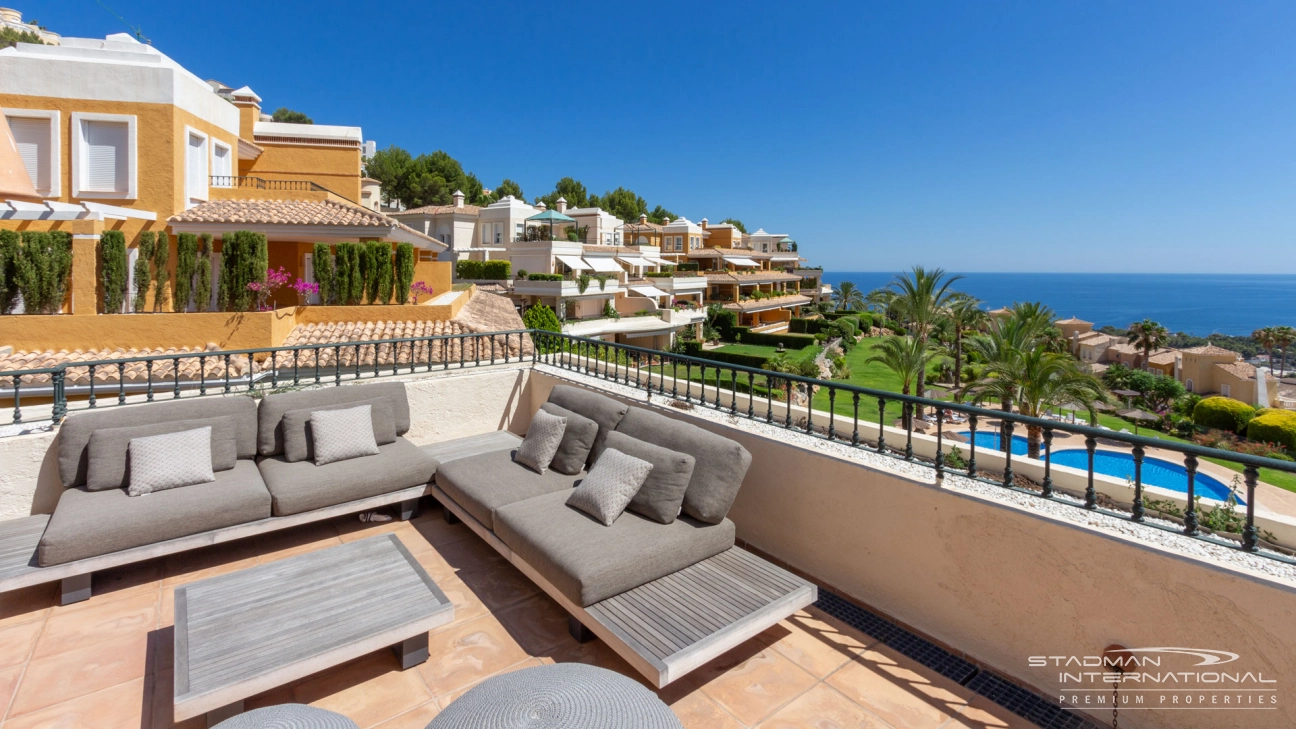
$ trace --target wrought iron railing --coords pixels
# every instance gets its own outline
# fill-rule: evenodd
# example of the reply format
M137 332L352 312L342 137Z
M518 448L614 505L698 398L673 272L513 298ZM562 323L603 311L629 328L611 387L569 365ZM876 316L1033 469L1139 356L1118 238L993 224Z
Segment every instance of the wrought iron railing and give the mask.
M944 401L918 397L628 345L537 330L505 331L315 344L228 351L179 353L61 364L57 367L0 372L0 398L13 400L13 424L24 424L23 398L40 400L55 425L73 411L168 398L276 390L287 387L340 384L372 378L518 362L555 366L701 407L890 457L929 464L938 478L955 473L1014 492L1101 513L1291 563L1296 559L1261 547L1261 534L1256 525L1256 493L1261 468L1288 474L1296 473L1296 463ZM1205 533L1194 486L1200 460L1208 458L1241 466L1245 493L1245 517L1236 542ZM1148 497L1142 477L1145 453L1149 447L1179 454L1186 474L1186 498L1180 526L1149 519ZM1103 503L1095 482L1094 460L1100 438L1129 446L1134 464L1130 510ZM1058 432L1082 437L1088 461L1083 492L1073 499L1054 483L1053 442ZM990 479L978 464L977 426L995 419L1001 424L996 432L1008 447L979 454L1000 475ZM1017 428L1038 428L1041 446L1039 459L1014 454L1010 444ZM948 438L946 416L956 413L963 418L970 437L956 444ZM914 432L924 408L935 413L932 438ZM1043 476L1032 488L1020 484L1014 467ZM947 446L968 446L968 459L955 466ZM899 405L901 427L888 426L890 405ZM935 453L925 458L915 448L917 442ZM826 400L826 410L815 409L815 397Z

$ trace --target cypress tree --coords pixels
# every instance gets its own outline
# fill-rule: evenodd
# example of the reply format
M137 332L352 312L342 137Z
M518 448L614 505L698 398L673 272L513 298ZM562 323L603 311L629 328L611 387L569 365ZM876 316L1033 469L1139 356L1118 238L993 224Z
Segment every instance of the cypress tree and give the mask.
M193 284L194 275L196 271L198 262L198 241L197 236L191 233L180 233L177 238L176 278L174 288L174 311L183 312L188 310Z
M72 260L71 235L65 231L37 232L28 231L21 234L21 246L18 269L18 281L26 313L37 314L56 314L61 312L70 277Z
M390 244L384 243L380 246L375 246L375 257L377 262L379 279L378 284L378 302L385 305L391 303L393 294L394 274L394 255Z
M154 312L164 311L167 307L169 293L168 289L169 271L168 267L170 244L166 231L160 231L154 247L154 254L153 258L155 286Z
M328 244L316 243L313 247L312 255L314 276L315 280L319 285L319 297L322 305L333 304L336 295L335 284L334 260Z
M117 314L122 312L123 305L128 294L128 261L124 234L118 230L109 230L102 234L99 243L100 280L103 292L103 313L108 314Z
M202 234L198 240L198 262L194 292L196 307L197 311L208 311L211 307L211 256L213 252L213 238L211 234Z
M153 257L156 238L156 234L152 232L144 232L140 234L140 239L137 249L137 258L134 265L134 290L133 311L139 313L144 311L152 281L150 273L150 263Z
M19 297L20 236L16 231L6 230L0 230L0 314L9 314L16 307Z
M401 304L408 303L415 272L415 255L414 246L409 243L400 243L396 245L395 258L395 291L396 303Z

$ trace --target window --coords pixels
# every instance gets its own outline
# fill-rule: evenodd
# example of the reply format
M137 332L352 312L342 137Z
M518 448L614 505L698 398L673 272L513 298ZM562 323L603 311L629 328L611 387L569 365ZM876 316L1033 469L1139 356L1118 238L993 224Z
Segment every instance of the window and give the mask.
M1190 393L1194 392L1194 384L1192 379L1187 379L1185 383L1185 387L1186 391Z
M1226 384L1221 384L1220 392L1222 396L1227 398L1231 396L1230 385Z
M211 174L214 179L213 186L222 187L231 187L233 183L233 154L230 146L212 139L212 155ZM363 197L372 198L372 191L365 191Z
M192 207L194 203L206 200L208 196L209 170L208 164L209 156L207 135L190 128L186 127L185 188L185 196L188 203L186 207Z
M676 245L674 247L676 251L683 251L683 236L675 236L674 240Z
M60 112L17 109L5 109L5 116L17 144L20 158L38 194L45 197L59 197L61 193L61 177L59 127Z
M524 223L515 223L515 240L524 237L524 230L525 226Z
M107 114L73 113L73 196L135 199L137 191L136 168L136 121L134 116Z
M502 243L502 234L503 224L497 222L494 226L494 243L498 244Z

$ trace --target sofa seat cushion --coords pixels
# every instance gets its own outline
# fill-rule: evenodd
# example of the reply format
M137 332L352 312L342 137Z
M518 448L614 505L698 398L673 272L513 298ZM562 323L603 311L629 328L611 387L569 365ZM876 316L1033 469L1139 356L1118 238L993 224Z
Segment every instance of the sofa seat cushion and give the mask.
M439 465L437 461L404 438L397 438L394 443L379 446L379 454L359 457L318 466L310 461L288 462L283 454L260 460L258 465L273 500L273 515L285 516L327 507L430 483Z
M566 505L567 493L553 493L505 506L496 511L495 532L508 547L575 604L585 607L667 575L727 550L735 543L734 523L726 519L717 524L708 524L683 516L668 524L661 524L627 510L610 526L605 526L581 511Z
M233 469L215 473L215 481L133 497L122 489L92 492L79 488L64 490L38 546L38 565L49 566L74 561L267 518L271 515L271 497L253 460L239 459Z
M495 530L495 511L504 506L554 492L563 492L564 499L584 474L566 475L553 470L540 474L512 461L516 449L508 448L454 460L441 465L436 476L436 485L471 515L489 529Z

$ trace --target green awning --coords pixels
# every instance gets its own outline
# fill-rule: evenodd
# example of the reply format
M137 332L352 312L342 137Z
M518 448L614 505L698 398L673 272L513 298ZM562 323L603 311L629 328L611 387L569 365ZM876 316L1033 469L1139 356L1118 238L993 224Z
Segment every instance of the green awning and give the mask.
M564 222L576 223L575 219L553 210L547 210L526 219L527 222L534 221L548 222L552 223L557 222L561 223Z

